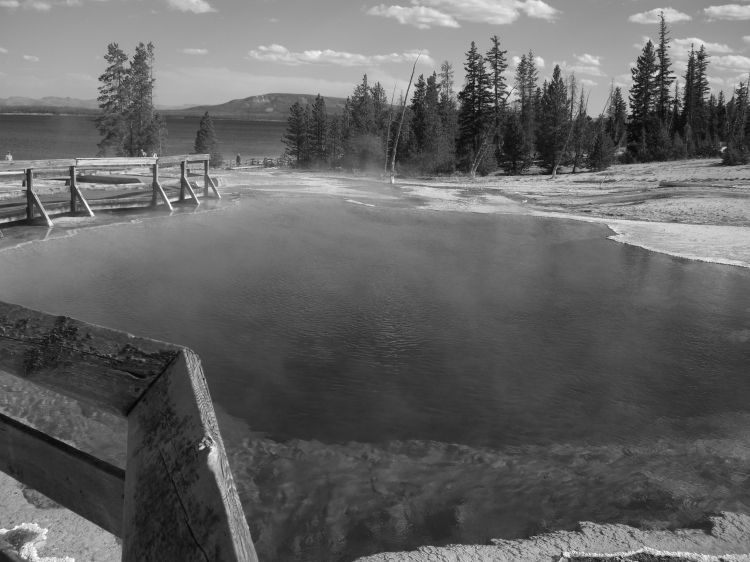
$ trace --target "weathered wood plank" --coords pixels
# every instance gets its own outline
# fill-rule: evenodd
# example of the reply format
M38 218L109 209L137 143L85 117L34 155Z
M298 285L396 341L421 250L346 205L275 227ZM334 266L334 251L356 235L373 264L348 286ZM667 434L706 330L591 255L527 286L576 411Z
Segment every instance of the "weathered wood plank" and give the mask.
M179 347L84 323L64 316L54 316L5 303L0 303L0 369L77 399L90 403L125 416L148 387L168 366L175 358Z
M7 416L0 414L0 449L3 453L0 457L0 470L108 531L119 536L122 529L122 515L125 474L124 470L92 456Z
M143 166L153 166L158 159L154 157L112 157L110 158L76 158L75 165L79 167L91 168L102 167L120 167Z
M0 170L23 170L31 168L60 169L65 169L76 164L75 159L48 159L44 160L24 160L0 161Z
M123 562L161 561L168 552L170 559L185 561L257 561L256 555L229 466L199 359L191 350L183 349L175 363L157 380L133 409L128 418L128 444L123 521Z
M209 154L187 154L183 155L176 155L161 157L159 157L159 165L176 165L182 162L199 162L209 160L210 156Z
M168 208L172 212L174 208L169 198L166 194L163 188L159 182L155 181L153 184L153 189L159 196L163 202Z

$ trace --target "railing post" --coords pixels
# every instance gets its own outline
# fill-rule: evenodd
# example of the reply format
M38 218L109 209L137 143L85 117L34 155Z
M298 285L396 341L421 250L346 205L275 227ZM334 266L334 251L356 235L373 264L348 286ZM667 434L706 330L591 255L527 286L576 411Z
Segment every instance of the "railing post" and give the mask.
M151 205L155 207L157 205L158 195L159 176L158 163L158 159L152 167L152 200Z
M33 196L32 191L33 177L33 173L31 168L27 168L25 171L25 180L26 192L27 210L26 208L27 216L27 220L30 224L33 220L34 216Z
M180 164L181 173L180 190L179 200L180 202L184 201L185 197L185 185L187 181L187 161L183 160Z
M71 214L75 214L77 211L76 180L76 166L69 166L69 173L70 181L69 179L70 193L70 210Z
M203 164L204 164L204 197L208 197L209 193L210 182L209 171L209 160L205 160Z

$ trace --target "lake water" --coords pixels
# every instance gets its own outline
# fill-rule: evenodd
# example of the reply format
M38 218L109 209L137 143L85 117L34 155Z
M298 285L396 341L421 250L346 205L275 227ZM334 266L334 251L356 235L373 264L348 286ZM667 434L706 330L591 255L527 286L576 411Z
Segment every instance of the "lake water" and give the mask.
M7 151L11 151L15 159L65 158L95 156L100 138L95 126L93 117L70 115L32 115L0 114L0 153L4 155ZM285 122L268 122L215 119L214 124L224 159L233 161L238 152L243 159L269 157L276 158L282 154L284 149L281 139L286 126ZM193 152L195 138L199 125L200 118L180 118L166 117L168 136L161 155L184 154Z
M547 529L570 528L579 520L630 522L657 528L693 524L707 511L723 509L750 513L750 379L750 272L745 269L686 261L607 241L604 226L525 216L433 211L387 186L363 183L348 185L344 197L332 191L302 195L292 175L248 174L248 187L235 188L241 197L207 212L135 216L134 222L75 231L76 223L55 230L69 235L0 252L0 299L188 346L200 353L256 545L264 560L345 560L376 551L524 536ZM96 441L93 418L77 428L76 439Z

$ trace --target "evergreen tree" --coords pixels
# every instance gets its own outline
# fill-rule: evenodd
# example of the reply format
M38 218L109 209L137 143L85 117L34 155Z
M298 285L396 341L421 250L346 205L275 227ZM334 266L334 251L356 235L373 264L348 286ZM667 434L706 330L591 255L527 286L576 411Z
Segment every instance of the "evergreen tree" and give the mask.
M452 170L455 166L455 144L458 131L458 111L456 97L454 90L454 72L452 66L448 61L444 61L441 65L441 71L439 75L439 102L438 109L442 125L443 135L446 140L449 153L448 159L449 167L448 172Z
M522 173L531 163L530 156L533 150L523 127L518 113L514 112L509 115L504 130L502 150L503 160L502 165L506 172L513 175Z
M506 107L506 79L504 74L508 66L507 59L507 50L500 50L500 40L496 34L491 37L491 47L486 55L486 59L489 70L489 76L492 100L492 109L494 124L493 143L495 156L498 163L500 163L501 157L501 126Z
M628 125L629 149L632 155L642 161L652 160L653 145L651 141L655 139L660 127L655 110L658 97L658 84L655 78L657 69L655 53L653 43L649 40L644 47L641 54L638 58L635 66L631 71L633 83L630 92L630 120Z
M617 86L610 92L610 99L608 105L606 129L611 139L616 146L624 145L626 141L626 131L627 107L622 95L621 87Z
M533 151L533 147L535 143L535 137L537 125L536 118L538 111L541 98L541 92L537 85L538 73L533 52L529 50L529 53L522 56L516 70L515 83L520 109L520 119L521 125L524 131L525 145ZM528 156L529 160L532 156L531 153Z
M287 128L281 141L286 145L286 153L289 157L293 158L297 167L304 166L309 162L309 145L308 116L305 109L298 100L290 108L289 116L287 119Z
M137 156L143 154L150 154L158 150L160 143L158 136L159 127L157 123L153 105L153 90L155 81L153 77L154 45L150 41L147 45L141 42L137 45L130 66L127 79L129 94L129 103L126 110L127 130L125 140L125 152L130 156Z
M96 126L102 138L98 145L98 156L110 155L121 156L125 154L124 142L126 129L125 110L129 103L129 98L127 84L127 76L128 70L126 65L128 58L124 51L120 49L117 43L110 43L104 58L108 65L104 72L99 78L100 83L98 100L101 113L96 119Z
M727 145L722 155L722 160L725 165L737 165L750 163L750 117L750 79L747 83L741 82L735 91L733 98L728 105L728 128Z
M327 114L325 100L319 93L315 99L312 105L309 135L310 155L314 164L324 164L327 160L328 147L327 128Z
M667 123L670 106L670 86L674 82L675 78L670 68L671 62L669 57L668 50L670 39L663 11L660 14L659 42L656 53L658 64L658 73L656 77L656 85L658 97L656 103L656 112L661 124Z
M599 171L607 169L611 165L614 158L614 151L615 147L611 137L606 131L604 127L598 126L596 135L593 141L593 145L590 154L589 152L588 167L592 170Z
M213 121L208 112L205 112L200 121L199 126L194 143L194 152L197 154L209 154L211 165L217 167L223 163L223 157L219 149L219 143L214 126Z
M551 170L560 162L569 131L569 117L570 103L567 96L568 90L563 79L559 65L555 65L551 82L544 84L540 107L539 134L537 138L537 150L544 165Z
M481 151L486 150L487 136L489 130L488 123L491 112L491 103L490 82L482 55L478 51L473 41L466 55L464 88L458 94L460 105L458 116L459 137L457 144L457 151L461 160L461 166L468 171L477 158L481 158Z

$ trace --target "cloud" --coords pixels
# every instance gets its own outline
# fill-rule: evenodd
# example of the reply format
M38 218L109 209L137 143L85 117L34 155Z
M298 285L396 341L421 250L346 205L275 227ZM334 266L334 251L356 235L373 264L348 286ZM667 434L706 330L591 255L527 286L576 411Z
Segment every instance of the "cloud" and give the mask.
M750 35L746 35L748 36L743 36L742 39L744 42L750 44Z
M196 14L213 12L217 11L205 0L167 0L167 4L172 8L180 11L196 13Z
M726 4L728 5L712 6L704 9L704 12L709 19L710 20L750 20L750 5Z
M42 12L46 12L57 6L70 7L79 7L83 5L83 0L0 0L0 8L16 9L20 8L28 10L32 10ZM97 0L100 1L109 1L107 0Z
M567 73L581 74L599 77L604 77L605 75L598 65L598 61L596 64L582 64L568 65L567 62L556 62L552 65L559 65L562 70ZM582 57L575 57L580 60Z
M382 4L371 8L365 13L372 15L396 19L400 23L406 25L411 25L420 29L428 29L433 26L440 27L449 27L456 28L460 27L458 21L453 17L435 9L423 6L404 7L400 6L386 6Z
M750 58L740 55L726 55L722 56L715 56L710 59L712 66L721 70L741 71L745 73L750 72Z
M39 57L31 55L24 54L22 57L25 61L30 62L39 62Z
M329 49L321 50L308 50L300 52L294 52L281 45L273 44L267 46L261 46L248 52L248 56L253 59L266 62L274 62L294 66L310 64L319 64L349 67L360 66L375 66L385 63L412 62L419 55L419 51L406 51L402 53L394 53L382 55L366 55L333 50ZM435 65L427 51L423 51L419 61L424 64Z
M732 53L733 49L725 44L706 41L696 37L690 37L681 39L673 39L671 45L671 52L675 57L682 58L687 58L692 47L697 51L704 44L706 51L710 54L723 54Z
M554 20L560 12L542 0L410 0L411 7L403 6L390 6L380 5L368 10L368 14L394 18L403 23L425 29L432 26L459 27L459 22L484 23L495 25L511 24L523 15L536 19Z
M0 7L2 7L14 9L19 7L21 3L17 0L0 0Z
M540 56L534 56L534 59L537 69L545 68L545 60ZM511 63L514 68L517 67L521 60L520 56L513 56L511 59Z
M659 23L660 19L660 15L663 11L665 21L672 23L683 21L689 21L693 18L687 14L678 11L670 7L665 8L657 8L632 15L628 18L630 22L642 24L652 24Z
M579 62L584 65L595 66L599 66L601 63L601 57L592 55L587 53L582 54L584 55L574 55Z
M583 78L584 79L579 79L578 82L582 84L591 88L597 85L597 82L594 81L589 79Z
M8 49L1 47L0 48L0 54L7 54L9 52Z
M181 53L188 55L194 55L199 56L208 54L208 50L203 48L184 48L177 51Z

